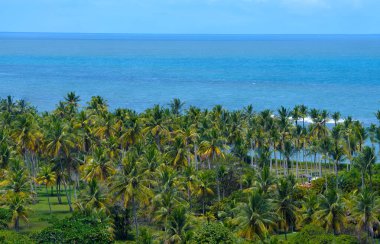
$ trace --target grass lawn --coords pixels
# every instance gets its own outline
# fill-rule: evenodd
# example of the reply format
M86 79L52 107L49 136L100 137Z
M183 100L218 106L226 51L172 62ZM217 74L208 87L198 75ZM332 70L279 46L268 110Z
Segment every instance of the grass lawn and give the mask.
M50 196L50 200L52 209L52 214L50 215L49 209L48 200L45 188L41 187L37 190L38 195L37 200L39 201L35 204L31 204L30 207L31 211L29 215L29 223L21 222L21 233L28 233L41 230L49 225L48 221L52 216L55 218L62 219L71 215L69 211L69 207L67 203L66 195L62 191L62 204L58 204L58 200L55 191L54 196ZM50 194L50 188L49 191Z

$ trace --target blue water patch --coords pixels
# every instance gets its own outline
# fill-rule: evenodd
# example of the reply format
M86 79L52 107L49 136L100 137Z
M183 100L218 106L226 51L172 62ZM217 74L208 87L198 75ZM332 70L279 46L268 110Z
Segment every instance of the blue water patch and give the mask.
M185 101L187 105L195 105L205 108L220 104L229 109L238 109L251 103L257 111L266 108L274 110L281 106L291 107L297 104L304 104L310 107L323 108L332 112L340 110L344 116L350 115L367 123L376 121L374 114L380 107L380 35L156 35L120 34L0 33L0 97L11 95L17 98L22 98L34 104L41 110L51 110L68 91L76 91L81 97L84 105L92 95L100 95L105 97L112 108L121 107L129 107L140 111L157 103L165 105L173 98L177 97Z

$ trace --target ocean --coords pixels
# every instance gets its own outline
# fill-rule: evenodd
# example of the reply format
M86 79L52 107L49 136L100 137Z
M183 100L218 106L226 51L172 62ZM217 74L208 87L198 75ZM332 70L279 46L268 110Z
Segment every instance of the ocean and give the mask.
M48 111L54 108L67 92L74 91L81 97L83 107L93 95L103 96L108 102L111 108L126 107L134 109L139 112L155 104L167 105L173 98L179 98L185 102L185 106L194 105L203 108L209 108L219 104L228 109L234 110L252 104L255 110L270 109L274 111L283 106L290 108L297 104L304 104L311 108L326 109L331 112L340 111L344 117L350 115L366 124L377 122L374 114L380 107L380 35L182 35L102 34L20 33L0 33L0 98L10 95L17 99L22 98L35 105L41 111Z

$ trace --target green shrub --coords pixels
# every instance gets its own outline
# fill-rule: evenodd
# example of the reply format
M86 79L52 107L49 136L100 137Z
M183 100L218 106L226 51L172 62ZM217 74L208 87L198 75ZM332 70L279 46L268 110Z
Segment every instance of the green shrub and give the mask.
M335 176L331 174L328 175L311 181L311 188L315 193L319 194L324 192L326 188L326 179L327 181L327 185L328 189L335 188Z
M234 243L234 239L233 235L229 229L224 226L220 223L210 223L202 226L195 232L195 236L193 238L194 242L197 243L207 243L211 244L226 243L224 244Z
M8 230L1 230L0 233L0 243L5 244L30 244L34 243L28 236L21 234L18 233L14 231Z
M80 214L61 220L57 220L52 226L48 227L40 232L33 235L33 239L38 243L79 243L83 244L98 243L111 243L113 239L112 235L109 230L110 226L109 223L93 217Z
M333 243L340 244L338 243L349 244L354 244L358 243L358 241L356 237L348 235L340 235L335 237L335 242Z
M358 243L357 239L355 237L347 235L342 235L336 236L330 233L326 233L324 229L320 227L312 225L306 225L301 231L290 238L289 239L289 243L300 244L351 244Z
M144 244L152 244L153 242L153 238L154 240L152 233L146 228L141 228L139 238L138 236L137 243Z
M347 193L352 191L353 189L357 189L361 184L361 179L360 172L355 168L354 168L349 171L341 171L339 174L339 181L340 189Z
M12 218L12 214L9 210L4 208L0 208L0 230L4 229L8 229L8 224L11 220Z

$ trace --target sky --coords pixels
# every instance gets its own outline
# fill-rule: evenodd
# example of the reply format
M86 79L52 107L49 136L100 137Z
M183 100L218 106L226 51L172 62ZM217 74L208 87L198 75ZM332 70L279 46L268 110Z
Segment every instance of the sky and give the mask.
M186 34L380 34L380 0L0 0L0 32L43 32L100 33L163 33Z

